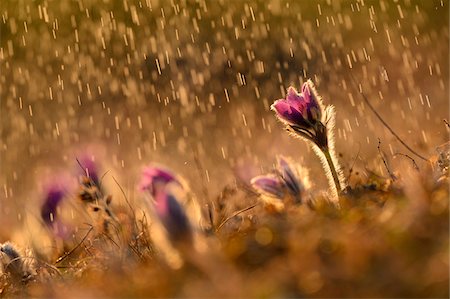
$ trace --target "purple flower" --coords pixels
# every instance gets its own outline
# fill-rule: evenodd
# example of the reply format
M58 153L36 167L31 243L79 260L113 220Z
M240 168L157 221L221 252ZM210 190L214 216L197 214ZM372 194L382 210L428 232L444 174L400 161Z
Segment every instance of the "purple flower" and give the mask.
M161 222L166 230L171 241L176 243L184 241L190 242L192 238L192 231L190 223L188 218L183 208L175 197L174 195L168 193L163 190L157 192L154 205L156 213Z
M282 156L277 156L277 166L273 173L256 177L251 180L251 185L262 195L266 195L266 197L263 196L263 200L273 203L270 198L280 199L283 203L290 202L297 204L301 204L304 191L309 187L308 178L308 174L307 170L293 163L289 159Z
M289 87L286 98L277 100L271 107L276 113L278 117L283 121L289 123L287 124L303 127L307 127L313 125L315 122L320 121L321 115L321 109L319 105L318 98L313 89L312 82L308 80L302 87L302 93L299 94L294 87Z
M155 166L149 166L143 170L142 176L139 185L139 189L142 191L149 191L154 198L158 191L168 184L173 182L181 186L181 183L177 177L172 172L167 169L161 167Z
M320 147L327 147L327 139L326 128L322 121L322 108L319 96L315 90L314 85L311 80L309 80L303 84L301 93L298 93L294 87L289 87L287 94L285 99L279 99L272 104L271 109L276 112L277 117L291 129L303 137L315 143Z
M64 197L66 193L62 187L56 185L52 185L46 192L46 196L43 204L41 207L41 217L45 224L51 227L53 227L55 220L57 216L57 208L60 202Z
M281 199L285 196L284 195L283 182L280 181L279 177L271 175L262 175L264 176L260 176L254 177L251 181L251 185L260 193L273 197Z
M284 184L287 188L287 189L295 199L295 202L300 203L301 201L301 193L303 192L304 188L296 173L292 168L290 164L285 157L279 156L278 159L278 169L279 175Z

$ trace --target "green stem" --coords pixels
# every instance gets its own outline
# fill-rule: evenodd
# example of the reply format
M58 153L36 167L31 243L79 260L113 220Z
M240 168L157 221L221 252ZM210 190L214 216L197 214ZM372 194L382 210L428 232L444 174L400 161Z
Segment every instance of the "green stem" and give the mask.
M342 190L340 184L337 172L333 162L329 151L327 147L326 149L322 149L322 151L325 156L329 166L337 191L338 194L340 194Z

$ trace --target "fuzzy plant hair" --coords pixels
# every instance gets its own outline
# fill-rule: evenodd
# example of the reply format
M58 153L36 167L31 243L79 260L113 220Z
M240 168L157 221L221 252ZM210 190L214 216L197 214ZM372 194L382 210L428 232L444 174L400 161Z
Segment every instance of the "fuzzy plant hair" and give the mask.
M346 189L346 184L344 175L338 160L335 148L335 139L334 130L336 121L335 120L336 114L334 105L330 105L325 108L325 119L324 119L326 130L327 137L328 141L328 145L326 150L321 149L317 144L313 143L309 143L315 153L319 158L322 164L324 171L329 183L331 195L332 198L337 198L340 191ZM332 165L334 166L334 171L331 166ZM336 187L339 186L340 188Z
M89 215L94 214L96 218L100 219L101 226L99 230L106 233L110 233L110 228L113 223L117 223L117 219L112 210L111 204L113 196L105 194L104 188L101 186L96 165L91 161L88 163L83 164L78 160L77 160L83 172L80 175L78 197Z

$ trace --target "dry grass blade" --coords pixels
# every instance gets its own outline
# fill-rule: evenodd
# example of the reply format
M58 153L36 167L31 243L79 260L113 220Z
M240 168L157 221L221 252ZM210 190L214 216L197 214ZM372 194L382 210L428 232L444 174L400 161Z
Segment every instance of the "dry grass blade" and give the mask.
M71 255L72 253L80 247L87 238L88 236L94 228L92 225L86 234L78 244L68 252L62 256L57 259L55 263L56 264L60 263L61 262Z
M382 140L378 139L378 144L377 148L380 155L382 159L384 165L391 179L394 181L397 179L396 177L391 171L386 160L385 155L381 149L381 141Z
M396 153L392 156L396 157L397 156L403 156L411 160L411 161L413 165L414 169L419 170L419 168L415 160L410 156L406 154L400 153Z
M380 121L390 132L400 143L412 153L421 159L425 161L429 160L422 155L418 153L414 150L400 138L392 128L387 123L376 110L369 101L365 94L364 94L361 89L359 93L369 108L376 116ZM356 88L358 88L358 85L352 73L350 71L350 76Z
M256 204L255 204L245 208L238 211L237 211L230 216L228 217L217 227L216 232L218 232L228 221L242 213L252 209L260 204L258 203Z

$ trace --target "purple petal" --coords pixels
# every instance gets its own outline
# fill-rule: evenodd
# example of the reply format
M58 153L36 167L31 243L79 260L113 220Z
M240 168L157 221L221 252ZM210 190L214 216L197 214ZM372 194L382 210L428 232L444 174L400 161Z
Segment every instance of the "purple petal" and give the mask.
M308 112L308 116L313 118L314 119L320 119L321 113L321 112L318 100L313 88L313 82L309 80L303 84L302 88L302 92L304 96Z
M161 167L153 166L149 166L143 170L142 176L139 185L139 189L142 191L148 191L154 196L156 195L157 189L166 185L170 183L174 182L180 185L182 185L173 173L167 169Z
M171 240L176 242L184 240L189 240L191 237L191 227L189 221L183 208L178 201L174 196L163 191L159 191L156 195L155 200L155 208L157 216L159 217L163 225L167 231L169 236Z
M280 199L284 197L283 187L282 183L278 178L274 176L267 175L265 176L258 176L252 179L251 181L251 185L259 192L268 195L276 197Z
M41 207L41 218L47 225L52 226L57 216L57 208L60 202L64 197L66 193L63 187L55 185L49 188L46 193L45 199L43 204Z
M310 101L311 103L311 92L310 87L308 83L309 82L305 82L302 86L302 94L304 95L305 101L309 103Z
M176 180L175 174L173 174L170 170L162 168L163 167L149 167L145 169L144 170L144 174L147 176L163 181L167 183Z
M299 94L294 87L292 87L292 86L288 88L288 91L286 97L286 101L289 105L302 114L304 114L304 110L306 107L306 103L303 94Z
M302 184L288 161L288 160L281 156L279 156L278 159L278 170L284 183L291 194L297 197L300 196L303 188Z
M278 117L283 120L293 125L304 125L305 121L300 111L299 111L288 103L286 100L281 99L276 101L275 102L272 106L272 110L276 111Z
M302 101L302 97L300 95L294 87L290 86L288 89L286 97L286 100L291 104L292 104L297 101Z

